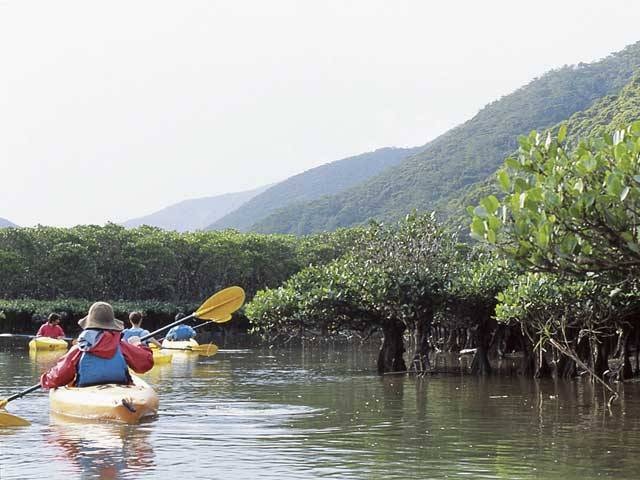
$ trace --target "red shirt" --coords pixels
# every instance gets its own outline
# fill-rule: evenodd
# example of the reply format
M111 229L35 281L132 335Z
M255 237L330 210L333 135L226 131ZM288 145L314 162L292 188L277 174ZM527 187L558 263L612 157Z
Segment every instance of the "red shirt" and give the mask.
M40 327L36 335L41 336L55 338L62 337L66 336L63 330L59 325L53 325L47 322Z

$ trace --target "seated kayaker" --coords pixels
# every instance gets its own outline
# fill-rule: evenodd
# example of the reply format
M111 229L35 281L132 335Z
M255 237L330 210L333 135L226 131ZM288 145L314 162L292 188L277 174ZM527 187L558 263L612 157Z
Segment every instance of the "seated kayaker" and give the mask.
M77 322L84 329L78 338L78 344L73 346L66 355L59 360L55 366L41 376L40 382L42 387L46 389L64 386L73 383L79 387L102 384L129 384L131 380L128 369L130 368L137 373L143 373L153 368L153 353L148 347L139 343L133 344L121 339L121 333L123 329L123 322L115 318L113 308L106 302L96 302L90 308L87 316Z
M48 321L41 326L37 332L36 336L40 337L63 338L65 337L65 333L60 325L61 318L59 314L55 313L51 313L48 317Z
M166 340L175 341L187 341L195 337L196 333L195 329L187 325L181 324L170 329L165 338ZM179 313L174 317L176 321L184 317L185 314Z
M122 335L123 340L130 341L134 341L136 337L141 338L147 335L149 335L149 331L141 327L143 318L141 312L134 311L129 314L129 321L131 324L131 328L123 330ZM143 342L146 346L151 343L161 348L161 344L153 337Z

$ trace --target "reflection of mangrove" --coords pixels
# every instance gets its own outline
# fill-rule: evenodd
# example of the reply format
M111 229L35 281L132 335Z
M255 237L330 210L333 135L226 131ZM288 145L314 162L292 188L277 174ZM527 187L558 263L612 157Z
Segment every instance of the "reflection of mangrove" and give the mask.
M106 423L73 421L51 413L51 424L46 436L47 442L61 450L61 458L66 458L73 468L84 476L92 478L117 478L120 473L126 470L143 472L154 468L155 463L153 450L149 441L150 429L148 424L132 425L104 424Z

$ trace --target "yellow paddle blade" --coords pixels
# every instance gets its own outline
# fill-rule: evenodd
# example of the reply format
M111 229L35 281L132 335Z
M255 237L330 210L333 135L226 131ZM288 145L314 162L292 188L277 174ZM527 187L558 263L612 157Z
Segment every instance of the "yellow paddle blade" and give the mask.
M7 405L8 402L8 399L0 399L0 410L5 408L4 407Z
M225 289L213 295L202 304L194 314L195 317L216 322L226 321L227 317L241 307L245 299L245 292L241 287L233 286Z
M30 422L20 417L11 414L3 410L0 410L0 427L10 426L26 426L30 425Z
M215 355L218 351L218 345L211 343L207 344L203 344L195 346L190 347L189 350L200 355L211 356Z

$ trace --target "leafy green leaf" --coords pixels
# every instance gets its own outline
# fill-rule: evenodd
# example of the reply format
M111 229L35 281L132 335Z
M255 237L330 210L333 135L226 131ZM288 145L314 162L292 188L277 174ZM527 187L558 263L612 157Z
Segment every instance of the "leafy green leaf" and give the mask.
M471 225L471 229L472 233L473 233L483 238L484 238L484 236L486 231L485 224L482 218L476 216L472 221Z
M504 170L500 170L498 173L497 177L501 187L505 192L509 191L509 190L511 186L511 182L509 176L509 174Z
M538 245L542 248L547 248L549 244L550 240L550 229L549 225L545 223L539 229L536 237Z
M505 159L505 166L512 169L516 170L520 168L521 166L520 162L516 159L512 157L509 157Z
M489 214L494 214L499 207L500 207L500 203L495 196L491 195L481 200L481 204L486 210Z
M570 255L573 254L578 242L574 234L567 234L563 239L560 245L560 252L566 255Z
M567 134L567 128L566 124L562 124L559 129L557 137L558 143L562 143L565 139Z

